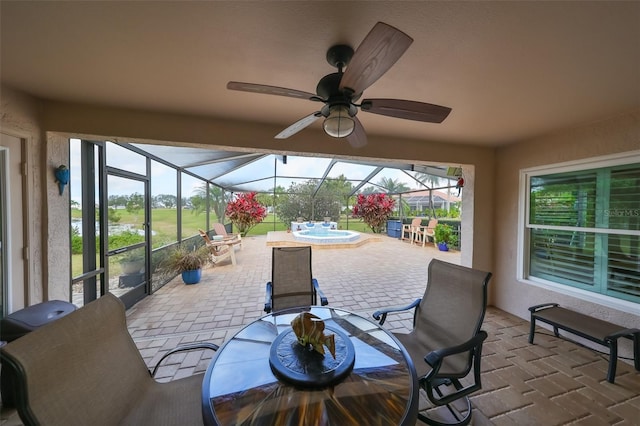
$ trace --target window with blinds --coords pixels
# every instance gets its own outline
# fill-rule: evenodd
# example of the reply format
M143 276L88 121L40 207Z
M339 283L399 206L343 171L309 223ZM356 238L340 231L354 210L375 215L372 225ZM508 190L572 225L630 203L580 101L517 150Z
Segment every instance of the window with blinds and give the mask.
M527 175L528 198L527 203L528 212L525 231L528 244L528 273L529 277L571 286L635 302L640 302L640 163L631 163L586 170L575 170L551 174Z

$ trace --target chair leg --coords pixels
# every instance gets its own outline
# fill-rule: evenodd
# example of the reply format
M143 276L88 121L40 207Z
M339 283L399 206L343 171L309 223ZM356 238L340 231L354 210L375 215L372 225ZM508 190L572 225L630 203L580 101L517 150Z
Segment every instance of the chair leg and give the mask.
M464 426L470 423L472 416L472 406L469 396L465 395L446 404L438 403L430 397L426 389L422 388L423 384L420 386L425 392L425 396L431 406L418 412L418 418L424 423L435 426ZM442 389L447 387L452 386L458 391L464 387L458 379L440 379L439 384L433 386L432 388L437 395L437 399L441 399L446 396Z
M452 417L452 421L445 421L446 419L444 415L439 415L440 419L436 419L434 414L429 415L423 411L418 413L418 418L423 422L429 425L438 426L464 426L470 423L472 416L472 406L469 397L465 397L440 407L439 408L443 409L446 407L447 411L445 412ZM467 406L463 410L459 410L453 406L457 403L462 403Z

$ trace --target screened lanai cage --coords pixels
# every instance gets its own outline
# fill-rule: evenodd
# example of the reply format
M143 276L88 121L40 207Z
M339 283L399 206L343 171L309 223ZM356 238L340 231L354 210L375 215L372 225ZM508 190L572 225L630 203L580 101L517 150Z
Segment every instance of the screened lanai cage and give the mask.
M143 154L177 169L199 181L189 194L181 194L189 208L196 197L202 196L202 187L207 181L213 188L210 203L227 200L236 193L256 192L262 195L261 200L274 215L272 223L286 223L295 218L302 217L306 220L321 220L328 215L337 220L339 214L347 214L354 196L360 193L384 192L397 197L406 192L405 201L410 210L425 211L429 208L441 209L451 202L459 203L461 198L453 197L456 176L451 175L450 167L440 167L401 163L350 160L321 157L310 157L223 151L198 148L132 144L132 148ZM288 206L291 211L279 206L286 196L296 196L295 202L299 207ZM397 215L402 216L404 212L397 203ZM453 173L460 173L459 168L455 168ZM217 199L215 193L221 193Z
M160 266L169 251L178 244L195 247L203 243L198 230L210 231L214 222L224 223L229 232L237 231L224 215L228 202L241 193L257 192L257 199L267 208L267 215L261 223L248 230L248 235L261 235L271 231L285 231L292 221L319 221L330 220L343 229L371 232L368 226L350 214L357 195L383 192L396 199L393 218L401 220L417 216L425 217L444 216L459 208L461 199L456 196L455 181L459 168L376 161L230 151L216 149L72 139L70 143L72 234L72 270L74 291L97 293L101 285L108 285L111 290L127 292L150 277L152 292L173 277L163 276Z

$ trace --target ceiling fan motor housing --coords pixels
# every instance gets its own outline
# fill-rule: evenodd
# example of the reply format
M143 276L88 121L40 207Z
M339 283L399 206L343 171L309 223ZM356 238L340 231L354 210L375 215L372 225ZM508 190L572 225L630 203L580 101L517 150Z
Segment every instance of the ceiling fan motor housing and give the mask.
M321 110L322 115L325 117L329 115L331 107L342 105L348 108L350 116L354 116L357 112L357 108L352 103L352 99L350 94L341 92L339 89L339 85L343 74L341 72L329 74L322 78L318 84L316 90L317 95L325 100L325 104Z

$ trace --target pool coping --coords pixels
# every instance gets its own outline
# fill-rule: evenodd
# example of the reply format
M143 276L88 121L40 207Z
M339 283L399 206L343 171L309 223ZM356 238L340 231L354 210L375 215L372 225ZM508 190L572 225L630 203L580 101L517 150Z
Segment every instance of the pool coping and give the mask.
M381 234L374 234L360 233L360 238L354 241L348 242L316 243L300 241L294 239L293 233L284 231L271 231L267 233L267 246L310 246L315 249L355 248L371 242L381 242L385 235Z

